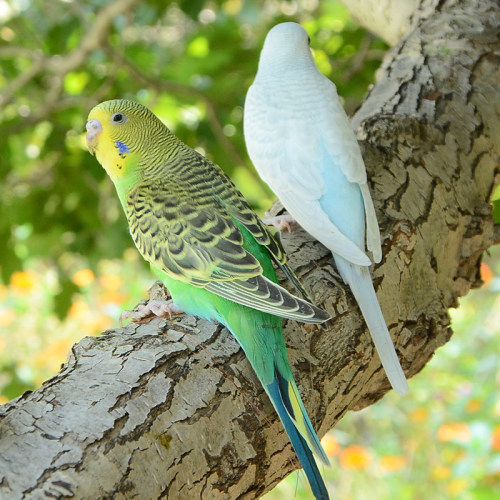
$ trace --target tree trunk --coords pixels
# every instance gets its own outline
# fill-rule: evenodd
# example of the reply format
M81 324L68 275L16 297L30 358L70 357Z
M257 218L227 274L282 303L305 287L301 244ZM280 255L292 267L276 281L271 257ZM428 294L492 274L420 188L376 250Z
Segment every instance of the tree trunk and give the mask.
M358 23L371 31L392 46L398 42L421 23L423 19L434 14L440 3L440 0L341 0L351 13Z
M73 348L69 359L58 374L37 389L0 408L0 498L50 497L101 498L258 498L299 465L283 429L235 339L221 326L183 315L171 321L162 319L105 332L100 338L85 338ZM494 0L441 1L435 13L421 21L411 34L387 54L379 79L354 119L362 144L383 238L383 261L372 271L378 296L406 374L413 377L451 336L447 309L457 305L457 298L480 283L478 270L482 252L494 242L494 227L488 202L498 173L500 125L498 104L499 60L498 28L500 16ZM335 316L325 327L307 327L291 321L284 326L289 356L305 405L321 437L349 410L360 409L380 399L390 387L353 297L340 280L329 252L299 229L283 237L291 262L318 304Z

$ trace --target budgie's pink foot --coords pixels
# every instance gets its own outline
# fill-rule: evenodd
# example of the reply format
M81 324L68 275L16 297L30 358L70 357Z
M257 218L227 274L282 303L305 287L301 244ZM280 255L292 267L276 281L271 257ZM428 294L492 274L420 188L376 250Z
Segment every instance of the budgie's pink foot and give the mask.
M266 218L262 219L266 225L271 225L277 228L281 231L285 230L291 231L291 226L297 224L295 220L292 216L288 214L279 216L271 216L269 212L265 212Z
M184 311L174 304L172 299L165 301L155 300L151 299L145 304L140 304L132 311L124 310L120 316L120 323L125 319L129 318L134 322L145 322L143 321L149 318L150 320L152 316L168 316L170 320L174 314L182 314Z

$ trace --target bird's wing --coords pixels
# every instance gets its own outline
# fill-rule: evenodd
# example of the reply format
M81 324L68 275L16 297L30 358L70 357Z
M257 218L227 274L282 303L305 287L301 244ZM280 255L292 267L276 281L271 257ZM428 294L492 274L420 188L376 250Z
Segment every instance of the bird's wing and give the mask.
M370 265L371 261L355 242L345 235L328 215L322 210L319 199L328 192L324 179L324 170L337 162L340 166L342 162L338 152L328 158L324 156L331 155L325 137L336 132L323 129L322 122L328 125L329 121L322 107L322 102L314 103L306 110L294 108L293 103L285 103L275 98L275 93L254 84L249 90L245 106L245 139L250 156L260 175L277 195L285 207L303 228L320 241L332 251L359 265Z
M262 268L258 260L244 248L242 233L230 215L208 206L198 206L193 202L170 193L163 188L141 182L128 196L126 206L132 237L143 256L153 265L175 279L206 289L216 294L250 307L284 317L315 323L324 321L329 318L328 314L291 294L262 275Z
M197 205L195 201L187 200L169 192L161 187L141 183L127 197L127 213L132 235L138 247L147 260L176 279L200 286L204 285L211 281L223 281L253 277L262 273L262 269L257 259L243 248L243 237L237 226L229 216L224 217L221 212Z
M349 182L354 182L359 184L363 184L367 182L366 170L361 154L359 146L353 131L348 117L342 105L334 84L324 76L317 80L318 88L318 94L322 96L321 99L322 106L317 111L319 116L316 121L321 130L325 143L327 151L334 161L339 166Z
M360 184L361 192L363 197L366 219L366 244L369 251L371 251L374 262L379 263L382 257L381 242L379 226L370 192L367 184Z
M375 262L381 262L381 253L380 232L372 198L367 183L366 170L359 146L351 127L350 122L342 106L333 83L324 77L321 84L325 98L326 105L322 114L324 121L323 128L329 132L325 136L327 150L349 181L358 183L363 197L366 221L366 246L372 253Z
M302 296L306 301L311 301L311 298L294 272L287 263L287 259L286 254L282 245L278 230L263 223L249 206L241 194L235 188L232 197L228 200L224 200L224 206L232 218L248 230L258 244L266 247L275 263L280 267L294 287Z

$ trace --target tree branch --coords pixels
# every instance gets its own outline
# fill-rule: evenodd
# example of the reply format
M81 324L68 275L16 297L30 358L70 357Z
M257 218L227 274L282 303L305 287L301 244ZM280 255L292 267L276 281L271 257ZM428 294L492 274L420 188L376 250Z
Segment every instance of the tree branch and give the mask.
M391 46L395 45L409 33L418 26L421 21L429 16L434 15L440 4L440 0L342 0L342 3L346 6L358 23L374 33Z
M174 322L159 320L106 332L101 338L85 338L76 346L60 373L36 390L0 408L0 496L7 498L58 496L85 498L129 496L184 498L257 498L297 466L285 433L235 340L221 327L183 315ZM450 339L448 310L479 281L478 270L482 252L493 243L495 236L489 201L498 173L500 123L498 107L491 105L498 100L499 69L497 28L500 16L494 0L441 1L440 11L420 24L399 46L387 55L378 82L353 120L364 142L365 156L383 236L383 262L372 271L378 296L405 371L410 377L422 369L436 349ZM317 303L335 316L325 327L310 328L286 321L285 332L290 360L308 411L321 437L349 410L360 409L379 399L390 388L354 300L339 278L329 252L299 229L283 237L292 265Z
M64 56L56 55L49 57L42 57L40 51L34 51L30 53L34 58L32 65L8 85L0 95L0 104L5 107L19 91L42 71L47 71L56 75L62 79L67 73L81 66L89 54L94 50L100 47L110 30L114 19L119 15L123 14L132 9L139 3L139 0L115 0L115 1L101 8L96 15L94 23L90 27L81 41L78 47ZM7 57L12 57L18 50L20 55L25 50L21 48L10 48L9 50L5 49L0 53L0 56Z

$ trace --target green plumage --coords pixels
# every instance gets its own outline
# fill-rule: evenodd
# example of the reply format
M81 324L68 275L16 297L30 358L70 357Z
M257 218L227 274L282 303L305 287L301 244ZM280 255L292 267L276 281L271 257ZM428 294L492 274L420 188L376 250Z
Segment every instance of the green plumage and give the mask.
M176 280L162 272L153 269L154 274L163 281L175 299L175 303L188 314L200 316L210 320L216 320L226 325L231 331L245 351L248 358L264 385L270 384L274 378L273 358L278 363L281 371L287 375L287 380L292 379L292 375L288 364L282 330L282 321L280 317L257 311L223 298L215 296L212 292L202 289L195 289L196 297L193 301L193 286L184 282ZM254 251L255 257L262 263L264 275L276 283L276 275L268 254L263 247L258 246ZM253 238L248 231L241 227L241 231L244 237L243 246L252 245Z
M301 284L287 264L285 252L272 230L262 223L227 176L214 164L181 142L146 108L133 102L115 100L100 104L91 111L87 127L89 147L107 171L114 182L128 220L131 234L138 249L168 289L176 306L187 313L223 323L238 340L280 416L309 479L317 498L327 498L326 490L310 452L314 451L324 462L328 462L300 399L287 358L280 316L312 323L324 322L330 316L305 300L297 298L278 285L272 262L278 263L292 279L298 290L305 293Z

